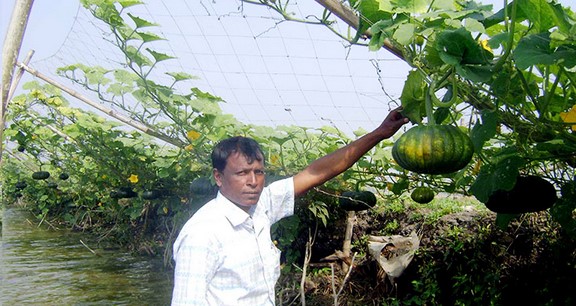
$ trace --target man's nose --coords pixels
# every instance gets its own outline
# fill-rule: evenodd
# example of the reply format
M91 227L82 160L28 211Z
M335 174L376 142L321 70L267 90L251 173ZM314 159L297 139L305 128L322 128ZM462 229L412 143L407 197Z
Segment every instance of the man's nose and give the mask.
M247 184L250 185L255 185L257 181L257 178L255 172L251 171L252 172L249 172L247 179Z

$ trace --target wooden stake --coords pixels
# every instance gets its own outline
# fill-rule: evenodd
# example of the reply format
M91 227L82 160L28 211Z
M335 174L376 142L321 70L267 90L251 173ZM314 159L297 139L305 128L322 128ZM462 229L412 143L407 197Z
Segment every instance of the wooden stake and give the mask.
M349 211L348 214L347 218L345 234L342 251L343 255L346 259L350 258L351 252L351 242L353 233L353 229L356 219L356 215L355 211ZM345 259L342 262L342 268L345 273L348 272L349 266Z
M14 71L14 66L17 60L33 2L33 0L17 0L14 7L9 25L7 30L2 52L2 82L0 88L0 139L3 139L3 135L5 123L6 112L10 88ZM3 148L3 144L0 140L0 164L1 162Z

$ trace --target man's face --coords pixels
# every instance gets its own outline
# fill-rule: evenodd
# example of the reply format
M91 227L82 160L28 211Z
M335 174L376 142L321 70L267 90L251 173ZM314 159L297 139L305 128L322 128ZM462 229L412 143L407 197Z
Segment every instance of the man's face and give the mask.
M257 204L265 183L265 169L262 161L255 160L250 164L242 153L233 153L228 157L225 169L221 172L216 169L213 170L215 179L221 193L228 199L246 211L253 205Z

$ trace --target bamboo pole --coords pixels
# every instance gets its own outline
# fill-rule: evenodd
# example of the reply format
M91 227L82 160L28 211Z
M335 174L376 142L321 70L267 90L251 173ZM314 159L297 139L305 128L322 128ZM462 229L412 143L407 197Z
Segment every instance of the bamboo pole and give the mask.
M315 0L317 2L331 12L350 26L356 30L359 30L360 24L360 19L349 7L344 5L340 2L336 0ZM405 60L403 55L401 51L397 48L387 39L383 42L383 48L387 50L396 56L400 59ZM364 33L368 38L372 35L368 32Z
M11 152L10 151L6 151L6 152L10 158L17 160L22 166L23 167L33 172L33 171L37 171L35 170L36 165L32 163L27 159L25 159L19 156L15 155Z
M351 27L355 29L359 29L359 18L350 8L346 6L342 3L338 1L332 0L315 0L320 4L330 11L346 23Z
M186 144L178 139L172 138L166 135L160 133L154 130L140 122L132 119L105 106L92 100L54 80L23 63L18 63L17 65L29 73L45 81L50 84L59 88L72 96L110 116L142 132L178 147L184 147Z
M16 90L16 88L20 81L25 71L21 68L18 68L12 81L11 84L8 94L7 100L5 101L11 101L14 94ZM24 61L24 62L27 66L31 60L32 57L35 52L34 50L30 50L27 54L27 55Z
M8 99L14 71L14 67L18 57L31 9L33 4L33 0L16 0L9 25L6 34L2 51L2 82L0 88L0 140L3 139L3 136ZM3 142L0 141L0 163L1 163L3 147Z
M36 116L31 113L27 114L36 122L40 125L43 125L56 134L60 136L70 142L77 144L76 140L71 137L50 124L47 124L43 122Z

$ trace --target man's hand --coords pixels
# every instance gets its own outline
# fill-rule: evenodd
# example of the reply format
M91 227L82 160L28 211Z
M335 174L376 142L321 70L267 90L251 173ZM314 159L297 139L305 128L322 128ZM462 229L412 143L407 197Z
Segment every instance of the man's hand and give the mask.
M400 112L402 111L402 107L398 107L390 112L378 128L375 129L374 132L382 136L381 140L386 139L391 137L405 124L409 122L408 118L403 116Z

